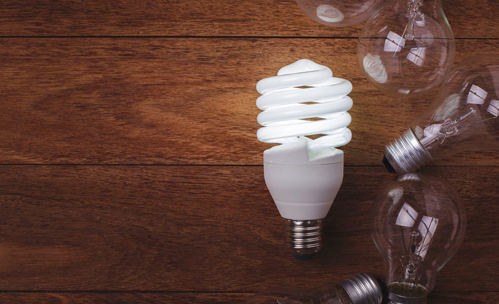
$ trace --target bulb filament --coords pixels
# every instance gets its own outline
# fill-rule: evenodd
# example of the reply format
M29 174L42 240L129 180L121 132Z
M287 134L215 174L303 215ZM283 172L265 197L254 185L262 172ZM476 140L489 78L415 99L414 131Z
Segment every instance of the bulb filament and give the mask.
M422 17L425 16L421 13L420 8L423 4L423 0L409 0L408 5L408 9L407 16L409 20L409 21L404 30L404 34L402 36L408 40L412 40L415 38L414 29L415 24L418 17Z

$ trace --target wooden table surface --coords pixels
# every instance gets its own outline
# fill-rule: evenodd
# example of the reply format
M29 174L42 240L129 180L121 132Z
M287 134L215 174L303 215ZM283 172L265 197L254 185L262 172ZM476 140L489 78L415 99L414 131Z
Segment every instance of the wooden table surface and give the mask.
M373 199L380 185L394 178L379 165L384 144L400 133L432 102L434 92L408 100L385 96L364 79L355 56L356 42L361 26L331 30L306 18L293 1L240 1L236 0L158 1L93 0L89 1L8 1L0 1L0 303L274 303L275 295L315 292L361 271L384 277L384 265L369 237ZM262 152L269 146L256 141L256 80L275 74L277 68L306 57L332 68L336 75L353 81L352 142L345 147L345 181L325 224L325 249L314 261L297 261L290 257L286 242L286 226L277 211L263 181ZM499 161L495 150L478 153L461 154L433 166L427 170L448 180L464 200L468 217L468 232L460 251L441 272L430 303L499 303L499 212L498 195ZM499 41L498 0L446 0L443 4L457 39L457 63L477 54L497 57Z

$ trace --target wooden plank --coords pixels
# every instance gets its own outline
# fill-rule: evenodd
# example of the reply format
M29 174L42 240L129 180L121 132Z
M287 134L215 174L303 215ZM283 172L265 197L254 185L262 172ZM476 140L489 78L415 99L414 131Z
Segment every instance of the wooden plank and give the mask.
M177 164L262 164L262 151L270 146L258 142L255 135L258 128L255 84L259 79L273 75L281 67L301 58L309 58L331 67L337 76L350 79L355 87L353 92L354 106L351 110L353 141L343 148L347 165L376 165L380 163L384 145L394 137L400 135L414 119L414 115L424 112L432 100L431 94L408 100L386 96L367 81L359 69L355 52L356 40L298 39L1 39L0 44L0 158L0 163L87 164L99 163L130 164L156 163ZM476 53L494 54L498 42L482 40L467 40L458 42L459 62ZM494 153L461 154L442 163L449 165L499 165L499 160Z
M247 293L243 294L219 293L170 293L166 294L150 293L130 293L126 292L112 293L61 293L53 292L51 293L8 293L0 294L0 301L5 304L16 303L16 304L33 303L51 303L49 304L64 303L84 304L91 303L111 304L124 303L134 303L138 304L143 303L166 303L187 304L196 303L219 304L245 303L258 304L275 304L277 296L267 295L251 294ZM429 298L430 303L447 304L496 304L499 300L499 292L472 292L468 293L452 292L444 294L432 294Z
M233 291L280 294L328 285L359 272L369 272L383 277L384 267L370 238L372 201L383 182L393 178L379 167L354 167L346 169L344 183L326 222L324 251L313 261L294 261L286 247L286 225L279 216L263 182L262 167L226 166L29 166L0 166L0 290L94 290ZM475 167L432 168L432 173L442 176L458 189L465 203L469 220L467 237L460 251L439 275L437 291L498 291L499 283L495 278L498 271L499 230L496 180L499 174L499 168Z
M129 0L109 1L57 1L41 0L28 2L24 1L7 0L0 3L0 35L8 36L17 35L116 35L207 36L299 36L350 37L359 35L363 25L335 29L320 25L307 17L292 0L282 1L236 1L232 0L212 1L208 0L188 1L133 1ZM498 38L496 13L499 9L498 1L476 0L445 0L443 5L456 37L479 38Z
M77 304L98 303L104 304L109 303L171 303L180 304L203 303L210 304L217 303L221 304L242 303L275 303L274 298L269 296L257 296L253 294L200 293L178 293L170 294L130 293L124 292L122 293L72 293L68 294L64 293L38 293L32 294L26 293L0 294L0 301L5 304L14 303L22 304L25 303L62 303L73 303Z

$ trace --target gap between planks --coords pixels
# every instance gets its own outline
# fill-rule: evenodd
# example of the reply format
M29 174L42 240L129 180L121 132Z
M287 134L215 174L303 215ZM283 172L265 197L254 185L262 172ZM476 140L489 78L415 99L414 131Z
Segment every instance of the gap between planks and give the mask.
M252 36L236 35L232 36L228 35L216 36L207 36L199 35L201 36L185 35L176 36L160 35L146 35L142 36L138 35L63 35L59 36L49 35L45 36L41 35L18 35L8 36L2 35L0 39L20 39L18 38L27 39L69 39L67 38L76 39L99 38L108 39L112 38L119 39L121 38L126 39L194 39L265 39L324 39L328 40L341 39L359 39L359 36L355 36L351 37L347 36L333 36L329 37L325 36L258 36L260 35ZM475 37L455 37L454 40L499 40L499 38Z

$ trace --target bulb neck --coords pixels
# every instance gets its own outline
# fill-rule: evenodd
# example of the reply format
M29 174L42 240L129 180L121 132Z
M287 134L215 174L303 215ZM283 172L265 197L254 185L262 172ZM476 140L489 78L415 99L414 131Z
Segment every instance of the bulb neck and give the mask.
M442 1L440 0L395 0L396 3L405 7L409 7L414 5L421 6L425 6L426 8L433 9L437 9L442 8Z
M385 157L386 161L385 165L390 172L392 168L397 174L403 174L416 171L432 160L431 154L425 149L411 129L408 129L406 132L385 146Z
M288 220L289 224L289 231L291 248L293 249L296 257L298 258L302 257L304 258L315 253L319 252L322 246L322 238L321 234L322 230L322 220Z
M398 295L389 293L388 297L389 301L388 304L427 304L427 297L415 298L411 298L401 297Z
M418 284L398 283L393 283L388 286L388 294L389 304L427 304L427 297L428 293L427 289L423 286Z
M424 15L429 16L436 18L444 16L446 22L445 14L442 7L441 0L396 0L395 10L398 11L404 12L406 17L408 21L408 26L405 38L411 40L412 29L415 25L416 20L424 20Z

